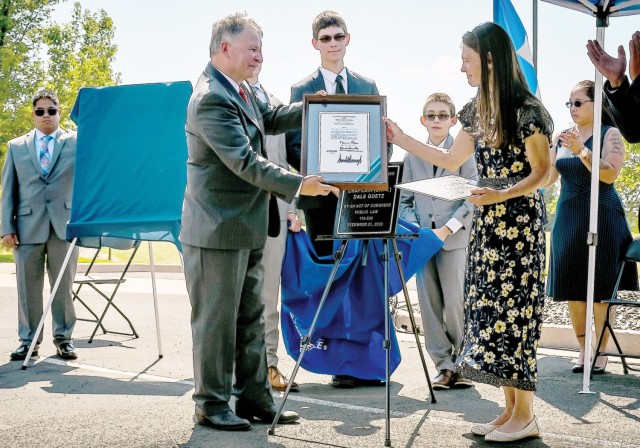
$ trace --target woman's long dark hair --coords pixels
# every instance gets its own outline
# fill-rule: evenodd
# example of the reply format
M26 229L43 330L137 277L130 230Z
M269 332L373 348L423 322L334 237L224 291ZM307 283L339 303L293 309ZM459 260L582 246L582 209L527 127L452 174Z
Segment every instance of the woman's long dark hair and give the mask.
M588 98L593 101L595 98L595 82L591 80L583 80L578 83L574 88L580 88L585 90L585 93ZM606 100L603 91L602 104L602 108L601 123L604 125L615 126L615 125L608 107L608 103Z
M480 125L488 145L495 148L506 148L518 140L517 116L516 111L523 103L525 99L530 98L537 102L537 98L530 92L527 83L518 63L515 51L510 39L505 31L499 26L491 22L486 22L476 27L470 32L463 34L462 43L479 54L481 62L481 81L478 93L477 108L480 119ZM489 63L492 64L493 77L489 77Z

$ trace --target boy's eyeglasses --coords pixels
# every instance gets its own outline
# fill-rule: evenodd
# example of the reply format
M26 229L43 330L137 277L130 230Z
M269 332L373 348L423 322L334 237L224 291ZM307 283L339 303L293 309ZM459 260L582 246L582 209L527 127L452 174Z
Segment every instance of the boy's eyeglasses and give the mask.
M444 121L449 119L450 117L451 119L451 115L447 114L428 114L424 117L428 120L426 121L433 121L437 118L436 117L440 120L438 121Z
M565 103L567 108L572 108L570 107L575 106L576 108L580 108L583 104L589 102L593 102L593 100L585 100L583 101L577 100L573 101L569 101Z
M346 38L346 34L337 34L332 36L326 35L324 35L318 38L317 40L323 43L329 43L332 39L338 42L342 41Z
M58 109L53 107L52 107L45 109L41 108L35 109L34 112L36 116L40 117L44 116L45 112L46 111L49 116L53 116L57 115L58 111Z

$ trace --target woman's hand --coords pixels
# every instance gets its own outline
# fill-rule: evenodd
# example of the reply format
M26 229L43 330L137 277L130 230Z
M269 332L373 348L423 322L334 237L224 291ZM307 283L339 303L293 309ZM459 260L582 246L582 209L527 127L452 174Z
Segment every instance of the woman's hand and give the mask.
M570 151L575 155L579 155L582 149L585 147L583 143L578 130L576 129L570 131L564 131L558 136L562 146Z
M400 137L404 135L404 132L400 129L396 123L389 119L383 116L383 120L386 126L386 133L388 142L393 144L397 144Z
M487 205L496 203L503 202L505 199L502 191L490 188L482 187L484 188L477 188L471 189L472 196L467 199L477 206Z

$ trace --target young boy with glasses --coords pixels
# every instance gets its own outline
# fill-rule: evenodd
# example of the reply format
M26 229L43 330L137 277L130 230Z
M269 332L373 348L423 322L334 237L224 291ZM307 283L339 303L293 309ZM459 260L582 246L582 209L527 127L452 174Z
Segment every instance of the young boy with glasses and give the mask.
M473 214L473 204L466 200L448 201L433 198L429 196L403 191L401 196L400 217L419 226L431 228L438 237L444 241L444 247L429 260L417 275L417 287L426 348L439 372L433 382L433 388L442 390L454 387L460 388L473 387L471 381L454 372L456 351L463 338L464 315L463 298L466 253ZM435 93L426 98L420 122L428 131L428 143L446 150L452 146L453 138L448 131L456 124L455 106L449 96L443 93ZM455 174L467 178L478 178L474 157L470 158L454 173L428 163L408 153L404 160L402 183Z
M290 103L301 101L305 93L313 94L323 89L328 95L338 94L361 95L379 95L378 89L374 81L346 68L344 58L350 38L345 21L339 14L333 11L323 11L315 17L312 23L312 45L320 54L320 67L308 77L292 86ZM323 197L299 197L298 208L304 211L307 232L318 256L327 256L333 254L333 241L315 241L318 235L333 235L337 203L337 199L333 194ZM358 384L369 384L368 380L361 380L347 375L337 375L332 378L332 386L342 388L352 388ZM287 143L288 153L294 152L300 155L301 147L301 131L287 132ZM289 160L296 169L296 161ZM380 384L380 380L373 383Z

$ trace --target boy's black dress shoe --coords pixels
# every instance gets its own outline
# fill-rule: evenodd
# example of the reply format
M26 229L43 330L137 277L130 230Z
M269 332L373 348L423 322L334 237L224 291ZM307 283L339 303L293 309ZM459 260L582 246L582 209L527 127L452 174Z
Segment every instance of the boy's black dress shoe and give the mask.
M352 376L346 375L333 375L331 382L331 386L338 388L352 388L356 387L356 378Z
M67 360L74 360L78 358L75 348L71 342L66 342L60 344L57 348L57 353L60 358Z
M245 431L250 429L251 425L249 421L235 415L230 409L210 416L205 415L197 410L194 416L196 423L205 426L209 426L219 430L234 431Z
M275 405L266 407L258 407L243 405L240 403L236 403L236 416L252 421L254 418L266 423L272 423L277 413L277 409ZM289 424L297 421L300 417L298 413L294 411L283 411L280 416L277 423L282 424Z
M19 360L25 360L28 353L29 347L29 345L24 345L24 344L20 346L20 347L10 354L10 358L12 361ZM37 356L39 351L39 345L36 345L33 352L32 351L32 356Z

